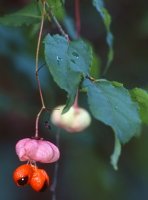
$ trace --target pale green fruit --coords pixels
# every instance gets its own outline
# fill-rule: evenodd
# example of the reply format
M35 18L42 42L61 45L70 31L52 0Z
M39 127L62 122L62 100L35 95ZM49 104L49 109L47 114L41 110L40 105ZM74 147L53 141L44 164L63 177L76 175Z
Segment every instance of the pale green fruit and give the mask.
M83 130L89 126L91 122L91 118L90 115L87 110L83 109L84 108L77 107L77 108L73 106L69 109L69 111L63 114L61 114L63 109L65 106L66 105L62 105L57 107L53 110L53 111L51 115L51 120L53 124L62 128L69 132L79 132Z

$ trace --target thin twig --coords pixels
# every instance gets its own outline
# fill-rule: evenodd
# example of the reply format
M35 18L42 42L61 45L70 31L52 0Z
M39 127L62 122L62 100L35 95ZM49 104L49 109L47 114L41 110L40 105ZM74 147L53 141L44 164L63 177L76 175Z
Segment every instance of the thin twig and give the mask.
M39 93L41 101L42 107L37 115L35 125L35 137L38 137L38 131L39 119L41 114L45 109L46 108L45 105L43 97L42 90L40 82L38 73L39 69L39 53L41 40L43 29L45 14L45 1L43 1L43 7L42 11L41 22L39 34L38 39L36 52L35 67L35 71L37 83L39 91Z
M77 91L74 103L73 105L75 109L76 107L76 110L79 106L78 105L78 89Z
M38 138L39 136L38 132L39 132L38 128L39 120L41 114L45 109L46 108L42 107L38 114L37 114L35 126L35 138Z
M54 22L61 33L67 40L69 43L70 40L68 34L66 34L66 33L58 21L51 9L48 3L46 1L46 5L47 5L49 9L48 10L48 17L47 15L49 22L50 20L50 16Z
M52 10L50 13L53 20L57 27L61 33L67 40L69 43L70 40L68 34L66 34L62 27L55 16L52 12Z
M43 6L42 15L40 29L38 39L37 45L36 56L36 62L35 60L36 64L35 68L36 70L36 78L39 90L41 101L43 107L45 107L44 101L42 93L42 91L39 78L38 71L39 65L38 67L39 59L39 52L41 40L41 38L43 30L44 19L45 13L45 2L43 2Z

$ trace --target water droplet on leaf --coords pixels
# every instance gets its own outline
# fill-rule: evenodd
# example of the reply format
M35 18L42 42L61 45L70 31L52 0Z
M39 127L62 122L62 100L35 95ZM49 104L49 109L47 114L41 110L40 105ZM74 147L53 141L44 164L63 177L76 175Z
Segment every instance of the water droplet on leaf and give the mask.
M63 60L61 57L57 56L57 60L58 64Z

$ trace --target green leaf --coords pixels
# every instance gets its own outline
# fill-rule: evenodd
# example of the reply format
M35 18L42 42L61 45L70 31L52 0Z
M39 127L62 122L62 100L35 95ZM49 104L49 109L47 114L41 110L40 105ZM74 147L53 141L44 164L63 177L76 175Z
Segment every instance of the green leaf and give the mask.
M90 45L89 45L85 43L81 40L77 40L77 41L70 42L70 44L68 50L68 55L70 62L70 66L72 70L80 72L86 75L89 74L90 70L91 69L89 69L92 62L92 51Z
M62 3L65 4L65 1L67 0L61 0Z
M50 11L51 9L54 15L55 15L58 20L63 20L65 15L65 11L63 5L64 1L63 3L61 0L47 0L48 6L50 7Z
M63 5L61 4L63 4L61 0L46 0L51 9L57 9Z
M107 32L106 41L109 48L108 57L107 63L104 73L106 73L113 59L114 52L113 49L113 36L110 29L111 21L111 17L109 13L105 7L104 2L103 0L92 0L92 2L94 6L99 13L101 17L102 18Z
M148 124L148 92L145 91L145 90L138 88L136 88L130 91L130 92L133 100L138 103L140 110L139 109L140 113L141 119L143 123Z
M75 90L74 88L73 91L70 93L69 94L67 99L66 104L62 112L62 114L66 113L74 103L77 92L77 89L78 85ZM80 78L81 80L81 77ZM79 82L78 83L79 85Z
M47 66L55 81L58 85L68 93L69 98L67 102L67 106L65 109L65 111L69 109L73 103L75 98L76 93L80 83L82 75L85 74L85 75L89 73L89 68L91 61L91 55L89 47L82 41L81 40L72 42L69 43L63 36L58 35L50 36L52 35L47 35L45 39L45 58L47 65Z
M121 152L121 144L119 140L116 136L115 134L115 141L113 154L111 156L111 163L114 169L117 170L118 170L118 162Z
M128 142L132 137L137 135L140 133L141 123L139 116L137 104L135 103L131 100L129 92L123 87L118 85L117 87L109 81L105 80L99 80L98 82L94 83L93 83L87 79L85 79L83 84L86 89L87 89L88 99L89 106L92 113L95 118L101 121L107 125L111 126L115 133L117 138L123 143Z
M31 3L26 6L22 9L14 13L6 15L2 17L0 17L0 23L1 25L16 26L28 25L40 22L41 16L41 14L38 3L35 1Z
M98 79L100 74L100 69L101 61L99 57L98 58L98 54L97 56L96 53L94 51L93 49L92 54L92 59L93 57L90 69L90 76L96 79Z
M36 24L32 24L31 27L29 25L30 33L29 34L30 38L36 37L35 36L35 34L36 36L39 31L40 27L40 23L34 23ZM28 30L27 29L27 31L28 31Z
M116 81L113 81L111 82L113 86L118 87L123 87L123 84Z

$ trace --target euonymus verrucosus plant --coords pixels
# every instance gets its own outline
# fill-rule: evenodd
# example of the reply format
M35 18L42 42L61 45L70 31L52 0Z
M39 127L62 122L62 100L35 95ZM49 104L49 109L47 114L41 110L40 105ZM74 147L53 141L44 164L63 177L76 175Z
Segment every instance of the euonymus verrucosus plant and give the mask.
M87 95L85 97L88 102L90 111L94 118L102 122L113 129L115 137L115 144L113 153L111 156L111 163L116 170L118 168L117 164L121 151L121 144L127 143L131 138L140 134L141 127L141 123L148 124L148 93L142 89L138 88L135 88L131 90L127 90L121 83L104 79L95 79L92 74L94 52L91 44L80 38L81 34L80 12L79 7L79 0L75 0L76 20L76 27L73 34L71 34L71 27L67 27L67 31L64 31L61 25L64 18L66 16L65 5L65 1L59 0L41 0L37 1L33 0L22 9L14 13L6 15L0 18L0 24L10 26L23 26L36 25L40 24L36 55L36 77L40 94L42 106L36 118L36 131L35 136L38 137L38 123L40 115L44 111L48 111L46 108L43 97L40 83L38 75L39 69L38 65L40 45L42 44L44 48L44 57L46 65L54 80L60 88L65 90L67 93L67 100L62 111L63 114L70 111L69 110L72 106L77 104L78 96L78 92L83 92ZM104 4L103 0L91 0L92 4L100 16L104 24L106 31L106 42L108 46L107 60L104 74L106 73L113 58L113 36L110 29L111 21L111 17ZM45 20L49 23L53 23L58 27L59 33L51 35L50 33L43 37L43 30ZM61 23L59 23L58 19L60 19Z

